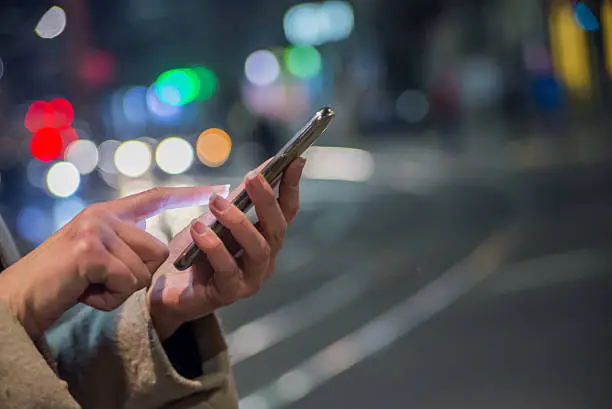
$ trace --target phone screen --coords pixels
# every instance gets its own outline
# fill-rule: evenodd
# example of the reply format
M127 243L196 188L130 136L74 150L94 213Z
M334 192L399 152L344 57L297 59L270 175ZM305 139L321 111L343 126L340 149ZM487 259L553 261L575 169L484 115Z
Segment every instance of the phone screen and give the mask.
M335 115L334 111L329 107L324 107L315 114L310 121L287 142L264 168L261 172L265 179L274 187L279 181L284 171L292 162L303 154L325 131ZM198 257L206 257L193 242L179 256L174 263L175 267L180 270L184 270L190 267ZM230 252L235 256L242 250L233 237L230 231L217 221L210 227L220 238ZM252 204L245 189L244 189L233 199L233 204L245 213L251 208Z

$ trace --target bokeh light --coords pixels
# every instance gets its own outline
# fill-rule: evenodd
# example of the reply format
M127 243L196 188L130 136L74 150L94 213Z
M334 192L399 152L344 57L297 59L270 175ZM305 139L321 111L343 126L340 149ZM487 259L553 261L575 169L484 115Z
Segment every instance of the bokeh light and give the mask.
M74 109L71 103L67 100L63 98L55 98L48 103L48 108L52 114L53 118L52 126L57 128L70 126L74 119Z
M117 170L122 174L129 177L136 178L142 176L150 169L152 162L152 155L150 147L145 142L133 140L122 143L117 149L114 156L114 162Z
M79 136L74 128L69 126L67 127L63 127L57 129L59 133L62 140L62 144L61 155L64 160L65 158L65 153L68 146L79 139Z
M25 127L31 132L35 132L43 128L62 128L70 126L74 119L74 110L72 104L67 100L63 98L57 98L48 102L40 100L32 103L29 107L24 120Z
M212 167L217 167L226 162L229 157L232 147L232 142L230 137L224 130L216 128L210 128L201 133L196 144L196 149L198 157L203 164Z
M192 165L194 161L194 151L190 143L184 139L179 137L169 137L160 142L156 149L155 158L156 162L160 169L169 174L176 175L186 172Z
M349 37L353 30L354 26L354 12L351 4L345 1L329 1L321 4L321 11L332 23L326 34L326 41L340 41Z
M85 175L89 174L95 170L98 165L99 159L99 154L98 149L95 143L89 140L77 140L68 146L65 152L65 160L73 164L78 170L80 174Z
M422 92L414 90L407 90L400 95L396 102L396 108L398 116L407 122L412 123L416 123L421 121L429 114L429 103L427 97Z
M45 101L40 100L38 101L34 101L29 107L24 120L24 126L31 132L35 132L46 127L52 127L54 124L53 112L51 106Z
M63 145L62 138L58 130L51 128L44 128L37 131L32 138L30 145L30 151L35 158L43 162L49 162L58 158L61 154Z
M284 17L283 26L286 37L290 43L298 45L310 45L317 46L329 42L342 40L348 38L352 32L354 27L354 12L352 6L345 1L329 1L321 3L305 3L294 6L288 10Z
M21 237L32 243L37 245L41 243L53 233L54 227L51 217L40 208L36 206L26 206L18 213L16 221L17 230Z
M78 73L82 81L89 87L98 88L106 85L110 83L114 76L115 70L115 61L113 56L107 51L91 49L87 51L83 56L78 68Z
M182 107L170 105L162 101L159 97L155 87L150 87L146 94L146 104L149 111L152 115L158 118L163 119L173 119L177 117L181 114Z
M4 74L4 63L1 57L0 58L0 80L1 80Z
M59 162L50 167L47 176L47 188L52 195L63 198L71 196L78 190L80 183L80 175L78 170L71 162Z
M66 224L69 222L83 210L85 209L86 205L84 201L78 197L74 196L66 199L56 201L54 205L53 212L53 219L55 230L59 230Z
M600 26L599 22L597 18L591 9L583 2L579 2L575 7L575 18L577 23L581 27L586 31L594 31L599 30Z
M50 163L45 163L34 159L29 162L26 168L26 176L28 181L32 186L40 188L46 188L46 179L47 173L51 165Z
M117 169L114 160L116 151L121 144L118 140L108 140L101 143L98 148L99 154L99 160L98 167L103 173L108 174L117 174Z
M292 46L287 49L285 53L285 64L288 71L296 77L304 79L316 76L322 71L322 59L320 53L316 48L309 46Z
M145 125L147 118L147 88L143 86L131 87L125 94L124 93L122 104L124 116L132 125Z
M196 100L208 100L214 93L217 86L217 80L215 75L210 69L203 67L197 67L193 68L183 68L170 70L163 73L158 77L154 86L158 99L169 106L180 106L188 104Z
M211 69L204 67L194 67L193 71L199 79L200 87L199 94L196 100L204 101L208 100L213 96L217 89L218 85L218 80L216 75Z
M35 31L38 36L44 39L52 39L60 35L65 29L67 20L65 11L60 6L53 6L42 16L35 28Z
M250 54L245 63L245 75L248 81L257 86L265 86L274 83L278 78L280 74L280 65L276 56L271 51L265 50L259 50Z

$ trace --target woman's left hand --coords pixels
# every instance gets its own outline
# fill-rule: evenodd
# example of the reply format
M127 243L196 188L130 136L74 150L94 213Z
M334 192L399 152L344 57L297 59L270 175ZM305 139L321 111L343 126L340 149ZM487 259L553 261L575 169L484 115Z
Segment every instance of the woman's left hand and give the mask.
M259 291L263 282L274 273L277 254L282 248L287 227L299 210L299 184L305 161L299 158L290 165L282 178L277 199L272 188L258 171L252 172L246 177L244 185L253 203L259 220L260 228L255 227L244 214L232 204L231 200L241 190L242 186L233 192L228 200L217 195L212 198L209 207L210 213L203 218L215 218L229 229L244 251L239 261L233 257L219 238L206 224L197 219L190 227L185 229L174 238L170 245L170 256L155 274L147 298L147 304L155 327L162 341L168 337L185 322L192 321L210 314L220 307L229 305L240 299L248 297ZM192 240L207 256L208 262L198 263L182 272L172 266L176 258Z

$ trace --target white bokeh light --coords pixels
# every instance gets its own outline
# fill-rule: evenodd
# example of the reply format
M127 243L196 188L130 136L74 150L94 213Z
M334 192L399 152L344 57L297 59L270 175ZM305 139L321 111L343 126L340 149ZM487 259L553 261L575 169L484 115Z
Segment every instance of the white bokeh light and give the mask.
M160 142L156 150L155 159L160 169L169 174L176 175L186 172L192 165L194 161L194 150L190 143L184 139L179 137L169 137Z
M98 148L99 154L99 162L98 166L100 170L104 173L109 174L116 174L117 170L114 161L115 153L118 148L121 144L118 140L108 140L101 143Z
M60 6L53 6L41 17L35 29L36 34L40 37L46 39L52 39L60 35L64 30L66 26L66 13Z
M96 144L89 140L82 140L82 139L74 142L69 145L66 150L65 155L66 160L74 165L82 175L86 175L94 171L98 165L100 157Z
M257 86L265 86L270 85L276 81L280 74L280 65L278 59L271 51L265 50L260 50L252 53L247 59L245 65L245 75L248 81Z
M50 168L47 174L47 187L50 193L58 197L68 197L74 194L80 186L80 174L77 168L71 162L58 162Z
M142 176L150 169L152 162L152 155L151 150L147 144L141 141L137 141L133 140L122 143L117 149L114 156L114 162L117 169L123 175L134 178Z

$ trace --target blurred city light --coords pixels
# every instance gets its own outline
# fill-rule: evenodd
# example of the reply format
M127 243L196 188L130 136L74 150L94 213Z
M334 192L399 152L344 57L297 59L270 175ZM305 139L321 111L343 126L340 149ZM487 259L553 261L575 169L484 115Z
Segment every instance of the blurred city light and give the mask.
M29 107L24 120L24 126L31 132L36 132L41 129L47 127L52 127L54 123L54 117L52 107L45 101L40 100L38 101L34 101Z
M603 45L605 50L604 55L605 53L606 67L609 75L612 76L612 2L608 1L604 1L601 6L600 12L602 23L602 31Z
M283 25L286 37L290 43L301 45L321 45L327 42L344 40L349 37L354 27L354 14L352 6L344 1L331 1L320 3L306 3L294 6L285 14Z
M180 106L185 105L196 100L207 100L213 95L216 89L217 81L216 77L212 71L204 67L198 67L194 68L185 68L169 70L161 74L156 81L154 86L157 95L160 100L166 104L172 106Z
M35 28L35 31L38 36L45 39L52 39L60 35L64 30L66 26L66 13L60 6L52 6L41 18Z
M293 75L299 78L304 79L316 76L322 71L322 59L319 52L316 48L309 46L291 46L285 52L285 64L288 71Z
M63 127L57 129L59 133L62 140L61 158L65 160L65 153L68 146L79 139L79 136L74 128L67 126L69 127Z
M305 155L308 160L307 164L304 170L304 176L311 179L348 181L355 182L364 182L369 180L374 174L374 160L370 152L358 149L338 147L320 147L316 146L310 148Z
M47 174L47 188L52 195L63 198L71 196L78 190L80 183L80 175L78 170L71 162L59 162L52 165Z
M600 27L599 22L595 15L587 5L583 2L579 2L575 7L575 17L576 21L584 30L589 31L597 31Z
M175 106L184 105L195 100L199 94L200 86L200 82L195 72L189 69L174 69L163 73L159 76L155 84L155 88L158 96L161 101L169 105Z
M426 96L421 91L407 90L398 97L396 104L396 108L398 116L409 123L416 123L422 121L427 115L429 111L429 103Z
M211 167L217 167L226 162L229 157L232 147L232 142L230 137L224 130L216 128L211 128L202 132L198 138L196 145L196 150L199 160L204 164Z
M150 147L145 142L133 140L122 143L117 149L114 156L114 162L117 170L124 175L133 178L139 177L145 174L150 168L152 164L152 155Z
M103 173L110 174L117 174L117 169L114 161L116 149L122 144L118 141L114 140L108 140L101 143L98 148L99 154L99 160L98 167Z
M26 176L28 181L32 186L40 188L46 188L46 179L47 173L51 165L50 163L41 162L37 160L31 160L28 164L26 168Z
M276 56L270 50L260 50L252 53L247 59L245 65L245 74L248 81L257 86L265 86L274 83L280 75L280 65Z
M124 117L133 125L145 125L147 118L147 88L143 86L137 86L131 88L124 93L122 105Z
M0 58L0 80L1 80L4 74L4 63L1 57Z
M573 6L568 2L561 3L555 2L551 4L552 9L549 18L550 40L555 68L557 73L561 78L570 91L578 95L583 96L591 92L592 80L590 72L590 59L588 54L586 33L575 23Z
M181 114L182 108L181 106L174 106L166 103L162 101L159 97L155 87L150 87L146 95L146 101L147 107L150 113L159 119L175 119Z
M194 160L194 151L190 143L184 139L179 137L169 137L160 142L156 150L155 156L156 162L160 169L169 174L176 175L186 172L192 165Z
M74 109L71 103L67 100L63 98L55 98L48 103L48 108L53 119L52 126L57 128L70 126L74 119Z
M56 98L48 102L40 100L32 103L29 107L24 120L25 127L31 132L35 132L43 128L58 128L67 127L71 125L74 119L74 110L72 105L68 100L61 98Z
M192 68L193 71L196 75L199 80L200 87L198 97L197 95L197 100L202 101L208 100L213 96L217 89L218 85L218 80L216 75L211 69L204 67L199 66Z
M99 153L95 143L89 140L77 140L68 146L65 152L65 160L73 164L78 170L80 174L85 175L89 174L95 170L98 165L99 159Z
M54 232L54 227L52 219L43 210L36 206L26 206L18 213L16 221L17 226L17 230L21 237L34 244L40 244Z
M81 79L90 87L99 88L110 83L113 78L115 69L115 59L109 52L100 50L93 49L86 52L79 64L78 71Z
M53 212L53 218L55 230L59 230L66 224L70 221L83 210L85 209L86 205L84 201L78 197L74 196L74 197L56 201L54 205Z
M35 158L43 162L49 162L60 157L63 145L62 138L59 132L53 128L44 128L37 131L33 136L30 145L30 151Z

